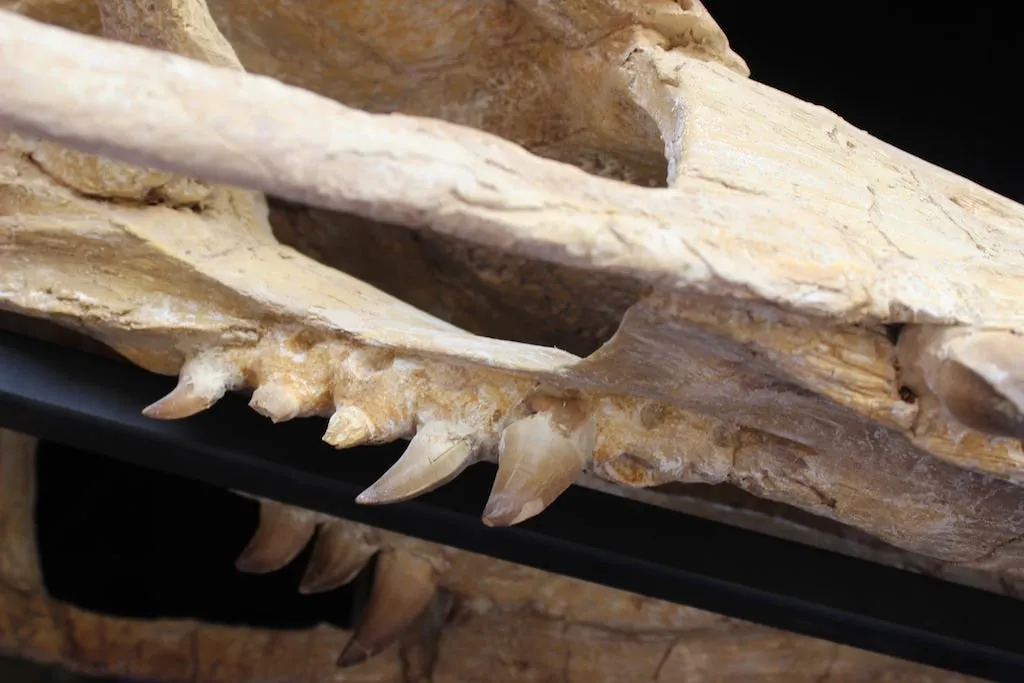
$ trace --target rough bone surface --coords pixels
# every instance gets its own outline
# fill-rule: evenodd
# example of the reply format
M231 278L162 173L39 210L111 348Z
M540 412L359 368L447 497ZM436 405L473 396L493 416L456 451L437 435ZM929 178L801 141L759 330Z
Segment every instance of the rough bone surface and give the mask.
M670 683L694 680L810 683L821 680L854 683L891 679L913 683L967 683L974 679L631 594L265 501L261 503L260 527L244 554L250 563L261 551L281 548L294 536L266 533L286 520L313 520L319 530L303 581L307 593L321 593L351 580L377 552L374 591L366 611L378 610L356 633L324 624L307 629L265 629L184 619L133 619L86 610L46 595L40 564L33 513L35 483L36 440L32 437L0 429L0 531L0 653L13 653L87 673L180 683L266 683L285 680L295 683L405 683L428 680L438 683L557 681L568 683L617 683L640 678ZM375 656L339 669L338 653L354 651L353 642L370 644L367 626L385 615L413 626L391 630L392 642ZM425 607L416 599L421 583L410 583L409 573L430 576ZM263 571L274 565L248 565L248 571Z
M500 462L487 523L515 523L538 513L570 484L589 485L670 507L680 502L662 491L680 483L728 484L933 560L938 572L975 571L974 583L1012 586L1024 567L1020 380L1019 376L1022 206L856 130L832 113L756 82L700 2L432 3L409 13L407 3L306 3L267 10L232 0L76 3L24 0L0 17L0 277L0 309L82 331L147 370L180 376L176 392L144 409L154 419L186 419L230 391L252 390L251 406L270 420L327 417L325 440L339 447L409 438L408 454L360 499L382 505L440 486L480 459Z

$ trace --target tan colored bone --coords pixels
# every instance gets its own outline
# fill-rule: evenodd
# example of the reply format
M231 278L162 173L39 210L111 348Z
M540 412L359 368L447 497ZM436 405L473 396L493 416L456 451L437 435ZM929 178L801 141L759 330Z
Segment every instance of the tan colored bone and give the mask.
M114 204L61 189L31 158L42 142L12 134L3 159L3 211L17 217L0 225L0 301L5 309L79 326L151 370L176 374L187 357L240 348L246 387L305 395L304 412L367 416L349 435L338 417L326 436L338 445L408 437L417 423L473 424L482 443L493 442L537 383L585 393L597 416L593 471L613 482L633 487L672 482L734 483L748 491L865 529L897 545L966 565L1020 571L1020 489L961 469L982 461L984 471L1010 482L1021 481L1016 446L983 435L918 437L912 429L916 410L901 402L891 365L892 348L874 326L901 310L909 318L1002 328L1017 326L1018 257L1007 248L1020 221L1021 207L855 130L830 113L743 78L743 72L666 48L663 35L626 27L603 63L618 96L630 95L658 123L669 162L669 190L649 190L603 179L534 156L492 135L423 118L368 115L272 81L61 32L3 14L2 82L8 88L0 113L10 125L135 161L392 221L530 257L659 288L630 309L615 338L591 358L474 336L278 245L255 213L223 207L198 211ZM345 363L365 349L387 350L395 364L364 372ZM117 279L100 285L82 252L117 263ZM40 76L57 67L75 87L49 91ZM132 100L132 108L92 97L97 88ZM964 224L983 249L964 251ZM294 345L311 357L296 374ZM735 136L755 123L762 127L747 139ZM924 215L931 239L918 239ZM92 66L115 65L117 78ZM156 103L139 95L159 90ZM934 291L971 293L936 297Z
M929 326L913 326L901 334L898 347L901 376L906 385L925 397L933 396L955 421L966 427L997 436L1024 439L1024 337L1004 331L977 331Z
M570 683L616 683L667 655L672 663L662 668L661 679L666 683L689 681L694 664L712 672L719 680L770 683L782 671L794 683L814 683L828 670L836 683L851 683L888 677L911 683L968 683L971 679L869 653L669 604L508 563L450 549L338 520L358 537L381 533L390 546L430 557L447 557L455 563L443 573L445 590L462 603L458 619L445 621L424 675L435 680L483 680L512 683L522 680L524 663L531 673L547 678L564 677L567 658L575 662L565 679ZM0 651L95 676L131 676L151 681L225 683L269 677L301 683L321 683L332 680L370 680L379 683L403 683L409 680L407 666L424 636L420 630L403 633L404 642L339 675L336 658L352 634L327 625L289 630L228 626L189 619L131 619L83 610L49 598L42 586L31 510L34 504L35 439L0 429L0 529L4 530L0 553Z

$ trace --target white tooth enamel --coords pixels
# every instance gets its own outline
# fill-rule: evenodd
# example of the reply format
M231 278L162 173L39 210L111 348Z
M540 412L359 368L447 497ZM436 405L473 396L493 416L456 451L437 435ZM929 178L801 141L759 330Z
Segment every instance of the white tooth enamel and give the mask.
M377 481L357 497L357 502L367 504L399 502L432 490L450 481L473 462L474 450L470 435L440 421L428 423L419 429L398 461Z
M564 418L546 410L511 423L504 431L499 444L499 467L483 516L484 523L490 526L505 526L519 523L541 512L572 484L583 471L593 452L596 433L593 421L585 417L578 424L567 425Z

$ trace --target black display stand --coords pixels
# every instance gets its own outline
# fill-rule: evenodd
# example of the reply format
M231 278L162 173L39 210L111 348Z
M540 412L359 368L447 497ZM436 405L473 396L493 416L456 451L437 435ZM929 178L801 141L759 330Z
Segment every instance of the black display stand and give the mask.
M657 598L995 681L1024 681L1024 602L578 487L573 487L542 515L514 528L491 529L479 520L494 474L493 465L479 464L439 490L407 503L375 507L358 506L353 498L380 475L399 455L403 444L338 452L320 441L326 422L320 419L297 420L276 425L249 410L240 396L229 396L205 413L182 421L164 422L143 418L141 409L170 390L175 381L113 360L7 334L0 334L0 426L220 487L247 492L432 541Z

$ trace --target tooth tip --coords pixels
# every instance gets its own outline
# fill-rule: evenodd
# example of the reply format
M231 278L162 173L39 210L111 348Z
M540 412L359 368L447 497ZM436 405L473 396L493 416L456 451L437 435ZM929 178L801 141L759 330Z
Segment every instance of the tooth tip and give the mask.
M339 449L350 448L365 443L373 437L373 429L368 416L360 409L355 407L339 408L330 418L326 431L322 437L323 441Z
M482 520L487 526L494 527L513 526L536 516L546 508L543 501L537 498L527 500L525 496L517 496L512 493L492 495L484 509ZM520 504L519 500L525 500Z
M316 528L316 518L305 511L298 510L273 501L260 501L260 517L257 529L248 544L235 561L235 568L243 573L258 574L265 574L278 570L291 563L307 545L314 535Z
M188 418L208 408L214 403L214 399L209 399L200 396L179 385L164 397L142 409L141 414L146 417L153 419L170 420Z
M433 490L452 480L472 462L474 447L469 438L452 436L446 423L435 422L427 425L418 430L403 454L383 475L356 498L358 504L381 504L402 502Z

